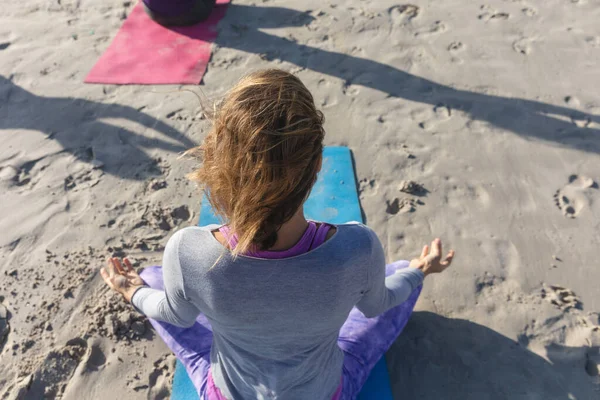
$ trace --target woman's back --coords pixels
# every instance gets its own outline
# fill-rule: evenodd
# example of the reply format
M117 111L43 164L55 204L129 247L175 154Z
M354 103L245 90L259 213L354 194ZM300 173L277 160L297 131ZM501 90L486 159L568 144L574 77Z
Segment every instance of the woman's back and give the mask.
M353 306L360 301L368 285L368 267L381 267L380 254L374 255L371 231L361 225L341 225L331 239L312 251L295 257L278 260L259 259L241 256L234 259L213 236L210 228L187 228L177 233L169 243L167 251L179 265L174 265L175 273L185 277L182 287L186 296L207 318L213 327L212 372L215 383L228 398L257 398L275 396L288 399L331 398L339 383L343 358L343 354L337 345L339 331ZM165 263L165 275L172 270Z

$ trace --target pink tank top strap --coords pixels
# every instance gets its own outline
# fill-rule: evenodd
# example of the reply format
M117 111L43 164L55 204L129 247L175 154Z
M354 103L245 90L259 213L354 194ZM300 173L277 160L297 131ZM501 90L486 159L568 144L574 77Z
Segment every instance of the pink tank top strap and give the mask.
M325 223L320 223L320 224L317 229L311 245L309 249L309 251L310 251L318 247L323 244L326 240L327 235L332 227L332 225Z
M220 233L224 236L228 243L230 248L232 248L232 249L236 247L238 243L237 236L233 234L231 234L231 232L228 226L224 225L219 228Z

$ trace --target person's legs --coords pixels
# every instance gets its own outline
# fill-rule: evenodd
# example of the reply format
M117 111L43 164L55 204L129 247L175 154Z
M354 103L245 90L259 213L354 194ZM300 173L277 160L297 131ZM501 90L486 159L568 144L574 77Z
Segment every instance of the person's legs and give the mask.
M195 324L189 328L182 328L163 322L149 319L156 332L163 340L185 367L188 374L198 392L201 399L202 399L207 387L207 378L210 366L210 353L213 335L211 327L205 316L201 314L196 320ZM162 267L156 266L145 268L140 275L147 285L155 289L164 289L162 271Z
M356 398L374 366L390 347L402 331L409 319L421 291L421 287L415 289L408 299L403 303L374 318L366 318L357 308L353 308L341 329L338 340L338 344L345 354L343 369L343 381L342 400L352 400ZM386 265L386 276L390 275L398 269L408 267L409 261L400 261Z

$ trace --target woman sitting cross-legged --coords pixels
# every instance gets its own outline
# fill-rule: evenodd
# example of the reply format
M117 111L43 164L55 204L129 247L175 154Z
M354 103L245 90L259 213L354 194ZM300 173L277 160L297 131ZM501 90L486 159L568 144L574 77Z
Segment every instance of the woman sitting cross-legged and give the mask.
M183 364L202 399L323 399L355 399L371 370L404 328L418 298L423 280L429 274L443 271L450 265L454 252L443 258L440 239L436 239L415 259L386 265L384 251L375 233L364 225L356 223L337 225L306 219L302 209L321 168L324 134L322 113L316 109L312 95L297 77L279 70L265 70L247 75L231 90L216 112L211 130L200 147L190 150L189 154L199 156L202 162L190 178L202 184L213 208L227 224L182 229L171 237L165 249L162 267L148 267L138 276L128 260L110 259L101 272L106 283L147 316L158 333Z

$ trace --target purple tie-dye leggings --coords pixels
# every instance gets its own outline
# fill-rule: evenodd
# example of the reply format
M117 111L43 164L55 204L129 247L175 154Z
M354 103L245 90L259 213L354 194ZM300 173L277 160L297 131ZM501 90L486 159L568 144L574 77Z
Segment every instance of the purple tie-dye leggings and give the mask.
M338 345L344 351L342 400L356 399L371 370L392 344L406 325L421 291L420 287L413 291L407 301L374 318L366 318L358 309L353 308L340 330ZM182 328L163 322L149 319L155 330L185 367L202 400L207 388L207 378L210 366L210 352L212 341L212 328L205 316L200 314L192 327ZM152 288L163 289L162 267L157 266L145 268L141 274L142 279ZM386 265L386 276L408 266L408 261L400 261Z

